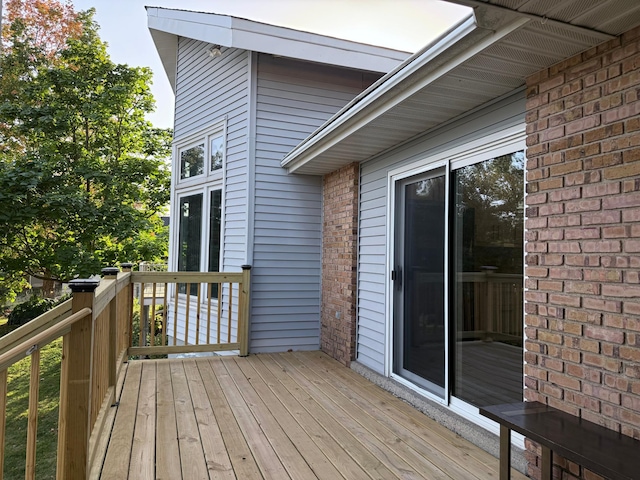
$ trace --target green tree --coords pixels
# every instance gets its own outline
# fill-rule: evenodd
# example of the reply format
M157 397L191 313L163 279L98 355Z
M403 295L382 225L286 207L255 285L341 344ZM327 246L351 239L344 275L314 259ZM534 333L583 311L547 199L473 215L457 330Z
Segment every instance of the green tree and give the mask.
M0 279L4 286L27 274L44 280L47 285L97 273L104 267L125 260L156 260L167 255L167 234L159 215L169 200L170 174L165 160L170 154L171 131L155 128L144 118L155 106L149 87L152 75L148 68L137 68L112 63L98 34L98 28L91 11L78 13L76 18L82 25L80 34L67 37L65 47L52 54L30 32L21 17L6 25L9 46L0 55L0 78L6 72L12 78L10 91L0 81L0 144L13 146L0 150Z

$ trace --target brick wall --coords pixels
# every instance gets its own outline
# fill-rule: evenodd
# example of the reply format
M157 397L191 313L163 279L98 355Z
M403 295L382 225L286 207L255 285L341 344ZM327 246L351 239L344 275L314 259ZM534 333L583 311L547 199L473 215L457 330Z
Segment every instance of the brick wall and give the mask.
M321 349L347 366L355 357L357 241L358 198L359 164L354 163L325 176L323 182L323 249L322 272L321 333Z
M525 399L540 401L634 437L640 438L640 147L640 29L634 29L618 38L538 73L527 80L527 171L526 272ZM578 466L557 458L553 478L600 478ZM539 478L537 446L527 441L530 476Z

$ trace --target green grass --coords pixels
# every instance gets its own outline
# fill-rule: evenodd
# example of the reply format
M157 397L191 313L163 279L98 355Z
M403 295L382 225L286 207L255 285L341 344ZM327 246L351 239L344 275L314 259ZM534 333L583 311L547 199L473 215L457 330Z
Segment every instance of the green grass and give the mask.
M57 444L57 433L61 352L61 338L41 349L41 358L38 429L37 440L36 467L36 479L55 479ZM11 479L24 478L26 450L26 438L29 392L30 358L25 358L8 369L8 397L7 402L4 476Z

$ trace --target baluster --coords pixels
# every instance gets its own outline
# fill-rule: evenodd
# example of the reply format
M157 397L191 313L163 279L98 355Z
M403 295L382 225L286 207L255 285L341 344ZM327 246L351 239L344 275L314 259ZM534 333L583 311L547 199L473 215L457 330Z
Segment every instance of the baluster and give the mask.
M36 450L38 411L38 407L40 375L40 351L37 345L33 345L31 355L31 362L29 392L28 423L27 434L26 457L26 467L25 480L35 479Z
M210 344L211 342L210 334L211 328L211 307L212 297L211 299L212 293L212 284L208 282L207 287L207 338L207 343Z
M0 372L0 480L3 480L4 463L5 447L6 415L7 393L7 371L6 369Z

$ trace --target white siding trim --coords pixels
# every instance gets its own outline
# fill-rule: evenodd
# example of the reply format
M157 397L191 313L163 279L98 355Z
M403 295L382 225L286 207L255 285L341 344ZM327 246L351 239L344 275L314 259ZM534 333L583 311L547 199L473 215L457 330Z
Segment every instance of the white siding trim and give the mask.
M247 185L247 225L246 229L247 235L247 240L245 256L245 264L252 265L254 254L255 205L256 173L256 139L257 109L257 85L258 81L257 74L257 59L258 55L254 52L249 52L249 78L248 82L249 98L249 115L247 140L248 144L248 162Z

